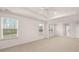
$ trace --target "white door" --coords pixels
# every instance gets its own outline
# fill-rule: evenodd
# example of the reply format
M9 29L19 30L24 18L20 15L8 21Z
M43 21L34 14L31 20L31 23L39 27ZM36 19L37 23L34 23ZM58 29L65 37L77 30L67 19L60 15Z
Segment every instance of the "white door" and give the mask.
M70 25L69 24L65 24L65 36L69 37L70 35Z
M55 31L56 33L55 29L56 25L55 24L53 25L49 25L49 36L50 38L55 36Z

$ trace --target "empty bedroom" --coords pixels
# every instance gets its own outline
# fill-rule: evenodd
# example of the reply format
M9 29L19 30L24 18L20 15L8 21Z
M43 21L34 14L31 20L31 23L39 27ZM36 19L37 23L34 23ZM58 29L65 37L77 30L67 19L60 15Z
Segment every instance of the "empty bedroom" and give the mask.
M79 7L0 7L0 52L79 52Z

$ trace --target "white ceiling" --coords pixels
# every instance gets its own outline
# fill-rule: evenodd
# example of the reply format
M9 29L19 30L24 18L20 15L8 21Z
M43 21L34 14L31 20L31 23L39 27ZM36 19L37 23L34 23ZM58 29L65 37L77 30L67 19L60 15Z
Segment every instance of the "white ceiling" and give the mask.
M47 20L52 20L57 18L66 16L78 14L79 12L79 8L77 7L6 7L7 9L15 13L22 14L23 15L27 15L25 14L31 15L26 11L28 11L37 15L39 15L43 18L46 18L41 20L49 21ZM2 8L1 6L1 9L5 9L5 7Z
M40 14L41 14L49 19L49 20L55 18L59 17L64 16L75 14L77 14L79 12L79 8L77 7L47 7L43 8L45 7L38 8L40 7L36 8L32 7L33 8L28 8L31 10Z

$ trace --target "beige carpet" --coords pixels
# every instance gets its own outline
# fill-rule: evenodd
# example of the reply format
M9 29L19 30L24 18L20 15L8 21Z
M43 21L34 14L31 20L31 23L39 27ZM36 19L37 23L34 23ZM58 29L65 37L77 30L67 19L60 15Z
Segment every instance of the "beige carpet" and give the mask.
M13 52L79 52L79 39L63 38L62 36L62 38L60 37L56 38L53 38L49 40L50 39L45 39L36 41L29 43L24 44L13 47L8 48L1 50L0 51Z

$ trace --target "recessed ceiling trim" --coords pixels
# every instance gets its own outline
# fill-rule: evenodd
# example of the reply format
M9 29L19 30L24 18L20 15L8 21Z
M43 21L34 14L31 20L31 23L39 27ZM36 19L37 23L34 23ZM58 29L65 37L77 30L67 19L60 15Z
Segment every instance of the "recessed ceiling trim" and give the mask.
M56 16L50 18L50 20L55 19L56 19L67 16L74 15L78 13L72 12L74 13L69 13Z

